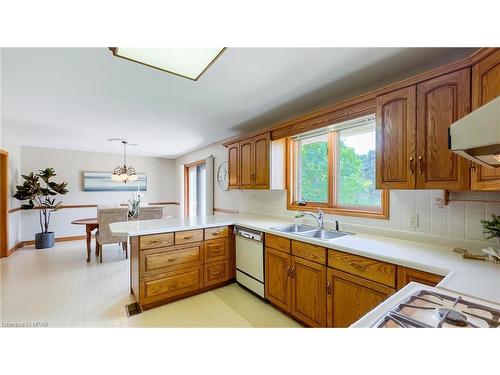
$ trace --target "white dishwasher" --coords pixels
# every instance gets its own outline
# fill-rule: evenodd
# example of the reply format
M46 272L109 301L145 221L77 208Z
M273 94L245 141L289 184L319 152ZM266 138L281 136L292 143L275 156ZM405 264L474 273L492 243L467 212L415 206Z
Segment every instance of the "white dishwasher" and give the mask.
M260 296L264 298L264 257L263 234L260 232L250 229L239 227L235 227L236 243L236 279L238 283L244 286Z

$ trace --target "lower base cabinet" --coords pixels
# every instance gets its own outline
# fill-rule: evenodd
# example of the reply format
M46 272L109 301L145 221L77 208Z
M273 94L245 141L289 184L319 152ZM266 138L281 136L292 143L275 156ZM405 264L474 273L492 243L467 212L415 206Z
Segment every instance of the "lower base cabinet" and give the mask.
M364 315L377 306L395 292L395 289L351 274L334 269L329 268L327 272L327 323L328 327L348 327Z
M265 296L270 302L304 323L312 327L326 327L326 266L303 259L278 250L266 247L265 252Z
M265 297L272 303L285 311L290 312L291 310L291 288L292 286L290 278L291 261L291 257L289 254L267 247L265 249Z
M293 256L292 257L291 279L292 281L292 315L312 327L326 327L326 282L327 272L325 266Z
M443 276L438 275L414 269L401 266L398 266L397 279L397 284L398 290L402 288L411 282L417 282L426 285L435 287L443 278Z

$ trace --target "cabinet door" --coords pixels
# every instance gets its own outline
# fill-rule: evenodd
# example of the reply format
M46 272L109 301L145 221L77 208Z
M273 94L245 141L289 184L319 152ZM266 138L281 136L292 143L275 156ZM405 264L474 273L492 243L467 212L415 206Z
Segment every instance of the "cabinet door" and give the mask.
M494 99L500 95L500 50L498 50L487 57L472 68L472 109L474 110ZM500 190L500 168L488 168L477 165L473 168L471 178L471 186L472 190Z
M411 86L380 96L376 98L376 116L377 120L376 137L377 162L376 175L377 189L415 189L416 145L416 86Z
M289 272L291 268L291 256L283 252L265 247L265 297L271 302L289 313L291 310L291 281Z
M328 268L327 299L327 305L328 327L348 327L357 320L377 306L396 291L394 289L335 269Z
M292 266L291 270L292 288L292 314L300 320L312 327L326 327L326 266L296 257L292 255Z
M398 290L402 288L411 282L416 282L427 285L432 286L436 286L443 278L443 276L438 275L422 271L400 266L398 266Z
M424 189L468 190L470 186L470 174L468 161L452 152L448 148L448 127L454 122L470 112L470 68L460 70L422 83L417 86L417 189Z
M253 163L254 155L254 144L251 138L240 142L239 167L240 174L239 187L242 189L253 189L253 169L254 161Z
M253 179L254 189L270 189L270 172L269 174L270 166L270 133L265 133L267 134L260 135L253 138L254 148L254 158Z
M236 142L228 146L228 157L229 179L229 189L239 189L239 155L240 151L239 142Z

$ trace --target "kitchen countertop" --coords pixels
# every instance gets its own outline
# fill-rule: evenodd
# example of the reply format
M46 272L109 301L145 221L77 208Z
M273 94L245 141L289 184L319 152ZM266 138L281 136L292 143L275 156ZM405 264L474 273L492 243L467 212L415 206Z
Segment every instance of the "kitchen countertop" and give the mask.
M299 235L277 231L270 228L282 225L290 224L292 220L268 215L244 214L237 215L220 215L203 217L183 218L177 217L161 220L135 221L110 224L111 231L116 234L126 234L134 236L229 225L239 225L244 227L338 250L441 275L446 277L436 286L442 289L477 298L493 303L500 304L500 265L489 262L463 259L461 255L453 252L451 246L436 245L432 244L358 232L354 235L341 237L334 240L327 241L304 237ZM392 300L401 293L399 292L385 302Z

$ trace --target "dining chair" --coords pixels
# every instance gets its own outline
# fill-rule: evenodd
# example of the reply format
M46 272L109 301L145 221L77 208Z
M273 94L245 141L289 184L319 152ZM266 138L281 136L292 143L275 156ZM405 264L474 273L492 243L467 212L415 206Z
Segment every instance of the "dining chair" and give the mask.
M98 208L97 213L99 227L96 234L96 245L100 258L100 263L102 263L103 255L103 249L102 245L106 244L121 243L127 259L128 257L128 235L112 235L109 224L116 222L122 222L127 221L128 212L128 208L116 207L114 208Z
M164 207L154 207L143 206L145 207L140 207L139 210L138 220L149 220L160 219L164 218Z

